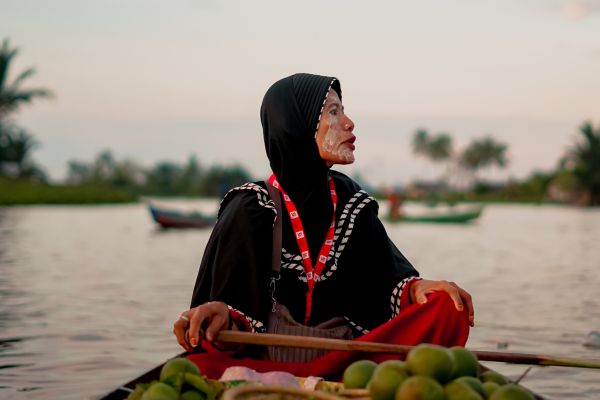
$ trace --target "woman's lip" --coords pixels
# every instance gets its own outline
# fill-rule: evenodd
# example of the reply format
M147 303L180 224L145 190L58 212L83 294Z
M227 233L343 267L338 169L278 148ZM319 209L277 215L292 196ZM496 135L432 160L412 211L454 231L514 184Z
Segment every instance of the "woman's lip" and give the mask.
M355 145L351 142L345 142L344 144L348 145L348 146L351 150L355 150Z

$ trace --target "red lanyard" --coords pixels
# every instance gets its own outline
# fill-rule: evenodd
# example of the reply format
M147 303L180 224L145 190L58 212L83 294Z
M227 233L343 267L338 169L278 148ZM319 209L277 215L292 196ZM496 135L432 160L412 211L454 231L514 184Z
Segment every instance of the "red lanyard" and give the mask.
M321 249L315 266L313 267L309 249L304 230L298 211L291 199L280 185L273 173L269 179L269 183L283 194L284 202L289 215L303 262L305 274L307 279L308 289L306 296L306 303L305 324L307 324L310 318L312 306L312 295L315 285L320 279L321 274L326 265L326 262L332 246L335 227L335 214L337 202L337 195L333 179L329 178L329 184L333 209L332 221Z

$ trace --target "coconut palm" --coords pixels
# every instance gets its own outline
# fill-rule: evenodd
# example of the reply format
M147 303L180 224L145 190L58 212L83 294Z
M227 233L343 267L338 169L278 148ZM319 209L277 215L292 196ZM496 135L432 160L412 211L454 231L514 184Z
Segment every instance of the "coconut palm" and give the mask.
M10 47L8 39L4 39L0 51L0 120L5 118L11 113L17 111L20 106L26 104L30 103L36 98L52 97L52 93L46 89L22 89L23 82L35 74L35 69L31 67L26 69L17 75L13 82L7 82L11 64L18 53L18 49Z
M19 177L29 177L34 169L39 169L29 159L30 151L38 145L33 136L28 133L24 130L12 124L6 123L0 120L0 175L9 175Z
M574 163L573 173L576 177L582 187L588 192L590 205L600 205L600 127L594 130L591 122L585 122L579 129L580 136L578 142L569 150L569 157Z
M436 136L430 136L428 132L424 129L420 129L415 132L413 139L413 153L424 156L435 162L446 161L452 156L453 150L452 138L447 133L441 133Z
M482 139L475 139L463 152L460 161L461 165L474 173L480 169L486 168L494 165L501 168L505 167L507 164L507 156L506 158L507 145L502 143L496 142L493 138L488 136Z

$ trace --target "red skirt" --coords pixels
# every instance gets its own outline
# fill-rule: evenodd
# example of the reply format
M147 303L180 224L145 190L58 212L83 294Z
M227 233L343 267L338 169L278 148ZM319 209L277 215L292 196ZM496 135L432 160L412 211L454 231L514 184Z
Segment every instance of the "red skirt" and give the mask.
M398 316L355 340L405 345L416 345L422 343L432 343L448 347L453 346L464 346L467 340L469 332L468 316L465 311L461 312L457 311L453 302L447 294L439 292L428 296L428 303L421 305L415 304L408 306L401 311ZM298 376L319 376L329 380L340 380L345 368L352 362L359 359L370 359L376 362L397 358L399 355L392 355L339 351L332 351L309 362L303 363L289 363L275 362L263 359L235 358L234 354L228 352L216 353L195 353L187 357L196 363L204 375L212 379L218 379L226 368L233 366L246 366L259 372L276 371L286 371Z

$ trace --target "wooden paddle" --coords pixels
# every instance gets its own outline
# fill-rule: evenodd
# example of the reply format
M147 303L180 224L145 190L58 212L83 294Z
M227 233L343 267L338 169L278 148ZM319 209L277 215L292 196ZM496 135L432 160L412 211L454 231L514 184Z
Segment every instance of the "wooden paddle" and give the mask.
M412 346L350 340L298 336L262 333L254 333L238 331L220 331L216 337L217 341L232 343L271 346L303 348L314 348L326 350L352 351L378 353L399 354L406 355ZM491 361L521 364L528 364L544 366L558 366L600 369L600 360L571 358L567 357L556 357L544 355L487 351L473 351L480 361Z

